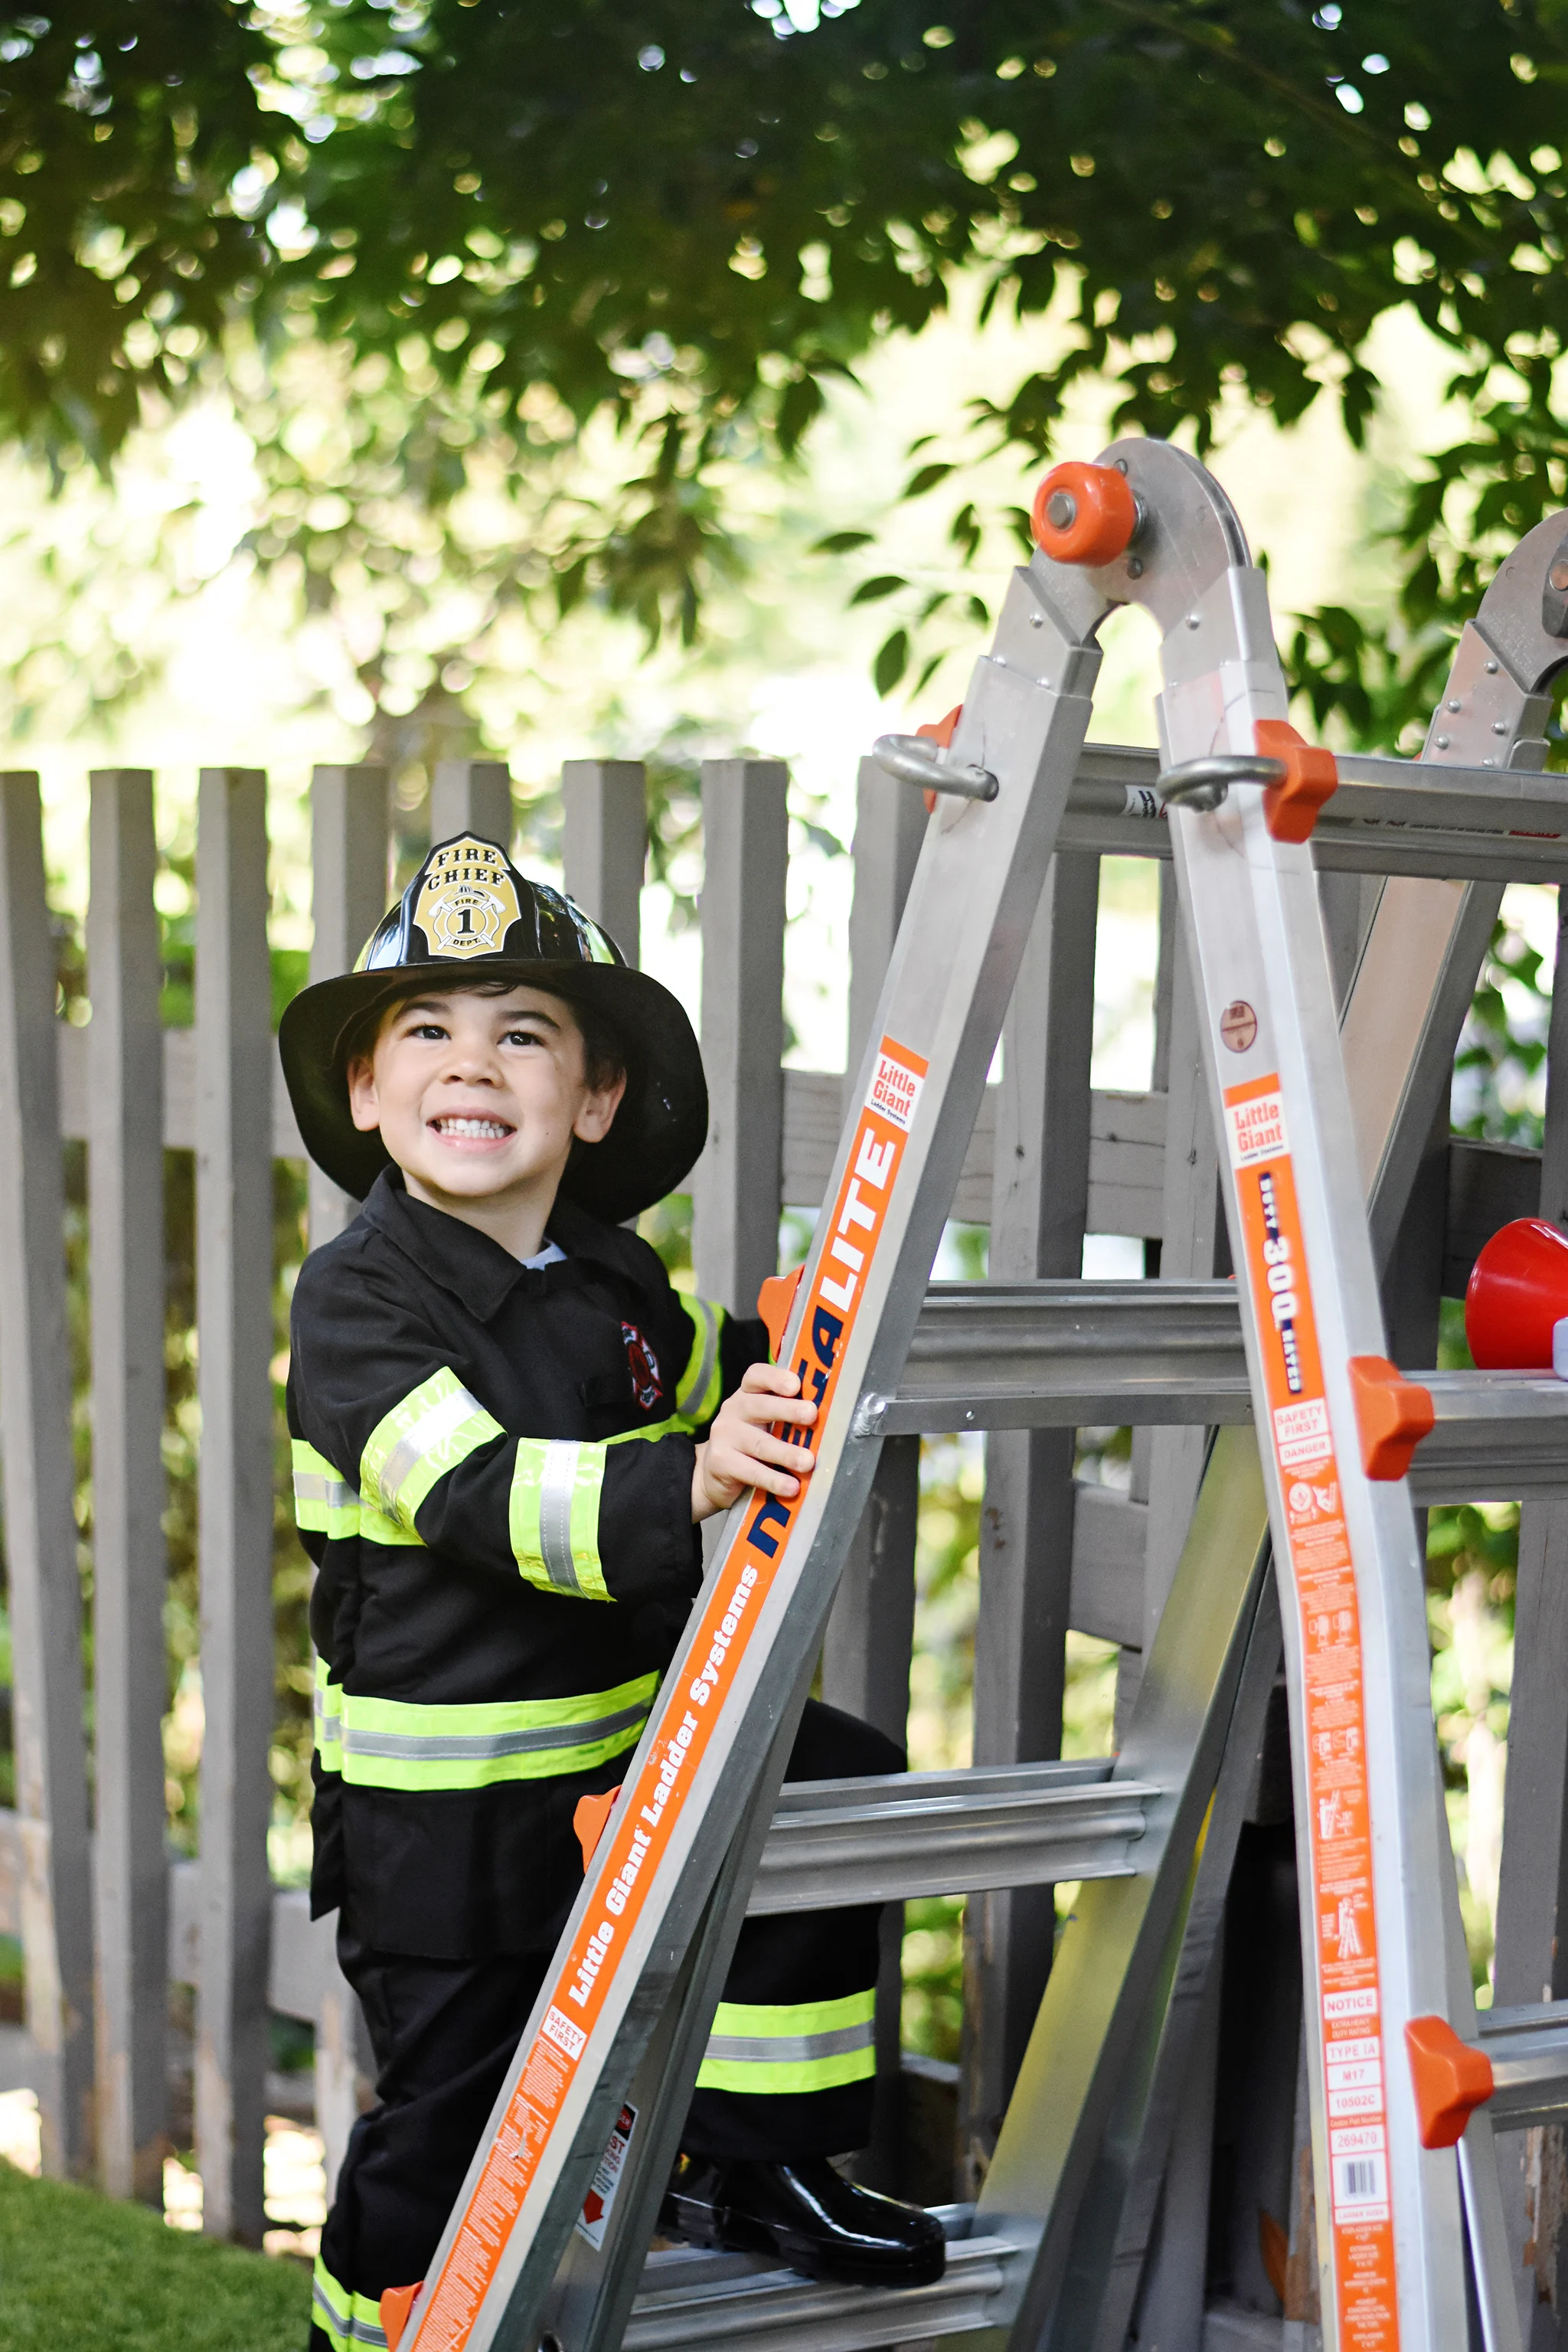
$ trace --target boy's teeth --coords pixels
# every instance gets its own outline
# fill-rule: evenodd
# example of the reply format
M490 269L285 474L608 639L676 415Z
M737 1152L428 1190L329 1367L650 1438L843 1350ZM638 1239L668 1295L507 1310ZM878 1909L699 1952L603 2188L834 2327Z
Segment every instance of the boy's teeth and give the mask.
M439 1130L452 1136L489 1139L502 1139L511 1130L503 1123L485 1118L446 1116L437 1122Z

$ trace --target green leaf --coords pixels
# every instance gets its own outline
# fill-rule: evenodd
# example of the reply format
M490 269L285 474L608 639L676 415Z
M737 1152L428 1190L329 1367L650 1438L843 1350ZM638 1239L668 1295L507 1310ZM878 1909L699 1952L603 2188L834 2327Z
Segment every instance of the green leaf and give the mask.
M860 583L848 601L852 606L864 604L881 600L891 594L908 587L909 583L903 577L897 575L879 575Z
M910 644L908 631L900 627L890 635L879 650L873 665L873 679L879 695L887 698L906 673L910 656Z
M839 554L850 552L872 542L875 535L869 531L850 530L829 534L813 542L807 551L814 554Z

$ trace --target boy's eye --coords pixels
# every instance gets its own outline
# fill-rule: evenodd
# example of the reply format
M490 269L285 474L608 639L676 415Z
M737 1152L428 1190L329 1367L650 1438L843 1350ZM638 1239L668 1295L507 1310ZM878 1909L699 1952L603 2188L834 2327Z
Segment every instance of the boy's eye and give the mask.
M540 1034L521 1028L508 1031L504 1042L515 1045L531 1045L542 1043Z
M414 1025L407 1034L412 1037L424 1041L439 1041L445 1038L447 1033L439 1024L433 1022L425 1022Z

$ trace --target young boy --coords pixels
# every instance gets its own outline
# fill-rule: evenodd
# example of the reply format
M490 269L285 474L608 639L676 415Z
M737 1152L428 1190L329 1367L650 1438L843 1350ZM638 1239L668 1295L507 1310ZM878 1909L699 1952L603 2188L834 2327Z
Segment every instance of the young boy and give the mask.
M584 1875L573 1817L580 1798L618 1786L700 1581L700 1523L752 1486L793 1495L813 1455L772 1427L815 1421L792 1372L768 1364L763 1328L679 1294L626 1221L677 1186L703 1147L708 1108L699 1052L685 1011L559 893L524 878L499 846L466 835L437 846L350 973L307 989L284 1013L279 1048L302 1136L317 1164L365 1204L343 1235L309 1256L294 1296L289 1402L300 1534L319 1570L310 1614L319 1663L312 1914L339 1910L339 1959L363 2004L378 2067L378 2105L355 2125L321 2245L311 2347L337 2352L375 2338L381 2292L424 2275ZM930 2216L848 2184L826 2160L868 2137L877 1908L750 1921L743 1929L686 2125L664 2225L700 2243L770 2252L815 2276L904 2285L941 2275L945 2249ZM870 1727L814 1703L794 1748L792 1779L900 1770L903 1756Z

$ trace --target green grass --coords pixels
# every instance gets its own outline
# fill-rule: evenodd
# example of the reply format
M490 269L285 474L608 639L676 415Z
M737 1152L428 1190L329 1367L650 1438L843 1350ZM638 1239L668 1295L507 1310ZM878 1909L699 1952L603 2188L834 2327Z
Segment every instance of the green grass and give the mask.
M0 2161L0 2343L7 2352L304 2352L310 2288L303 2268L170 2230L149 2209L105 2200L89 2189L32 2179Z

